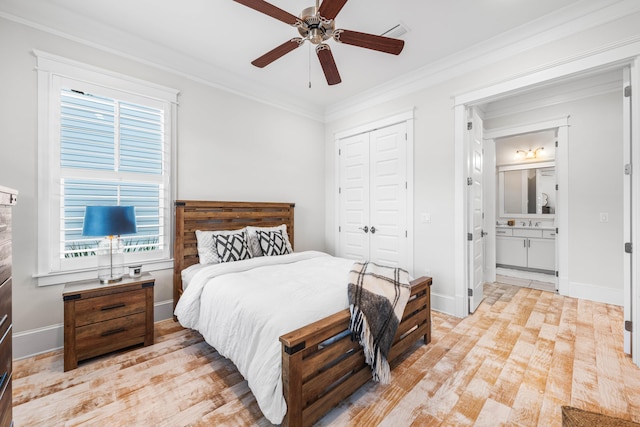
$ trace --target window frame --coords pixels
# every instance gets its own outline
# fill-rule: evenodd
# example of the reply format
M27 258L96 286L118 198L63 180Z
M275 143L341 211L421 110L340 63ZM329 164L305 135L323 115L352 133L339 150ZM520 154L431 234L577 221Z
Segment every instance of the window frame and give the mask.
M47 53L34 50L37 60L38 88L38 269L34 276L40 286L58 284L70 280L79 280L96 278L97 262L95 257L64 259L60 257L61 230L60 225L61 206L60 125L60 89L71 84L79 84L84 88L89 88L97 93L130 102L162 108L164 112L165 142L167 146L163 167L164 197L162 201L165 245L159 255L152 256L142 253L125 253L125 265L142 265L145 272L173 267L172 254L174 233L173 206L176 184L175 174L176 154L176 119L178 90L173 89ZM85 171L79 175L85 178L100 177L100 173Z

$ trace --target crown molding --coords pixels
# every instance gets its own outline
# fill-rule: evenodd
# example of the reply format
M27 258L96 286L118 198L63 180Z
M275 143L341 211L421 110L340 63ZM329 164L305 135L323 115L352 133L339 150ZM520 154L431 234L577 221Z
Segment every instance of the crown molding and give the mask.
M330 122L354 114L363 110L439 84L526 51L621 18L640 11L640 2L633 0L610 0L597 3L583 1L581 7L572 6L564 8L557 12L473 46L434 63L343 101L329 106L325 113L325 122ZM625 44L636 42L635 38L621 42ZM528 70L525 74L545 68L539 66L537 70ZM555 63L544 66L550 67L559 65ZM517 77L513 75L505 80Z
M198 70L198 74L188 73L166 64L146 59L84 39L62 31L10 14L0 11L0 17L17 23L100 51L162 71L223 91L300 116L316 121L324 122L324 109L318 106L313 106L299 102L296 98L275 94L267 88L257 82L239 78L226 70L203 63L191 57L175 52L176 63L189 64L185 69L193 69ZM148 51L154 51L153 47L149 45Z

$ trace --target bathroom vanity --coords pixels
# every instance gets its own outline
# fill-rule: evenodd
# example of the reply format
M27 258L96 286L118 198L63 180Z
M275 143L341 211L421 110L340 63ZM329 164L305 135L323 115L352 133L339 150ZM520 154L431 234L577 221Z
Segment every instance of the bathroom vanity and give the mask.
M555 228L530 226L524 226L498 226L496 229L496 263L498 267L515 268L541 272L555 274L555 243L556 233Z

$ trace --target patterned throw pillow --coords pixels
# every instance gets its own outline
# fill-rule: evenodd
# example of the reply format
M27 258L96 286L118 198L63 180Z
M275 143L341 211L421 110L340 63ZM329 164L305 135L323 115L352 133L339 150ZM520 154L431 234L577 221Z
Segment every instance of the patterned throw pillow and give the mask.
M249 250L245 233L235 233L237 234L221 235L213 235L214 246L217 252L220 262L229 262L242 260L251 258L252 256Z
M263 252L261 248L260 243L257 236L257 231L268 232L273 232L278 231L282 232L288 252L292 254L293 250L290 242L286 224L282 224L274 227L263 227L247 226L245 229L248 235L249 247L252 253L252 257L258 257L263 256Z
M291 253L287 246L287 242L283 235L282 231L263 231L257 230L256 232L262 253L265 256L274 256L287 254Z
M200 264L206 264L219 263L221 262L215 247L215 243L212 236L219 235L244 234L245 232L245 228L236 230L229 230L207 231L197 230L195 231L197 242L197 250Z

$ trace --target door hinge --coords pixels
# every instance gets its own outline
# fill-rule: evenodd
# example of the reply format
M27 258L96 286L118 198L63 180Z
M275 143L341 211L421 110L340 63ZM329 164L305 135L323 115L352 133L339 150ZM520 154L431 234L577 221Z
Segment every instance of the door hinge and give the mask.
M341 194L341 187L339 187L339 194Z
M467 130L472 130L473 126L473 124L470 120L467 124Z
M474 293L473 290L474 289L468 288L468 296L471 297L472 297Z
M339 226L339 232L341 232L341 226Z
M625 321L625 331L629 332L633 332L633 322L631 321Z
M625 164L624 169L625 176L626 175L631 175L632 171L632 165L630 164Z
M409 182L405 181L405 189L408 189L408 183Z
M341 154L341 149L339 149L339 153L338 151L339 157Z
M405 133L405 141L409 140L408 139L408 135L409 134Z
M632 252L632 243L630 242L626 242L624 246L625 253L631 254Z
M555 189L557 192L559 187L557 183L555 186Z
M473 239L473 233L468 233L467 235L467 239L468 241L472 241Z
M559 277L559 271L555 271L555 277Z
M473 181L472 177L468 177L467 180L467 185L469 186L473 185Z
M405 230L405 237L408 238L408 232L409 231Z
M631 86L629 85L624 88L624 97L631 97Z
M555 144L556 149L558 146L558 142L556 139Z
M557 236L558 233L558 228L556 226L555 232Z

